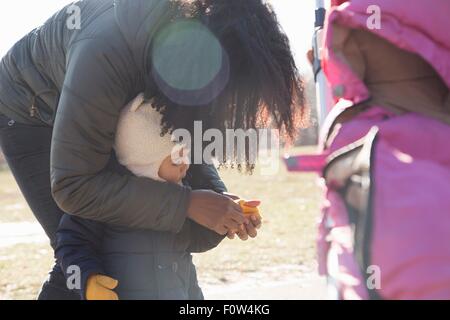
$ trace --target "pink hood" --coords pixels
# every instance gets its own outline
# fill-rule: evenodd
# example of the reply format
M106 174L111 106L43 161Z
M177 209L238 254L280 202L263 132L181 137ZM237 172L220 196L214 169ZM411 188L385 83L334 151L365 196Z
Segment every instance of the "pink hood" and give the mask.
M449 30L450 24L448 16L450 12L450 0L431 0L427 1L419 0L400 1L396 0L352 0L351 2L332 9L327 20L326 33L326 47L330 48L333 31L332 24L335 23L352 28L359 28L367 30L385 39L401 49L417 54L430 64L442 78L448 87L450 87L450 35ZM323 67L336 99L341 98L357 103L361 102L369 98L369 92L362 80L355 75L344 62L330 50L324 50ZM368 8L374 5L379 6L381 13L381 29L368 29L367 22L372 13Z

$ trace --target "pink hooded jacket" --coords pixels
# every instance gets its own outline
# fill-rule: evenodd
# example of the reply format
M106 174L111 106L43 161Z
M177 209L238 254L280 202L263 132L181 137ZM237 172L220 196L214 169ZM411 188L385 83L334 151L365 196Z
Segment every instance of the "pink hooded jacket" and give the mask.
M334 129L333 140L326 148L325 155L342 149L367 135L376 126L378 139L373 150L371 180L372 192L370 244L368 254L370 265L379 268L381 279L377 292L380 297L386 299L450 299L450 126L442 121L414 112L395 114L383 106L370 103L371 92L365 82L349 66L340 54L333 50L333 39L337 25L371 32L399 48L418 55L432 66L448 89L450 85L450 19L450 0L413 1L390 0L353 0L332 10L328 16L326 30L326 48L323 59L323 67L333 92L336 104L330 111L322 135L324 144L337 117L345 110L365 101L369 101L367 109ZM331 276L336 282L340 297L346 299L365 299L369 297L365 272L356 261L351 227L345 201L333 185L328 185L322 220L319 229L319 266L321 273ZM368 21L378 9L380 14L380 29L369 29ZM331 265L329 260L330 252L337 257L337 264Z

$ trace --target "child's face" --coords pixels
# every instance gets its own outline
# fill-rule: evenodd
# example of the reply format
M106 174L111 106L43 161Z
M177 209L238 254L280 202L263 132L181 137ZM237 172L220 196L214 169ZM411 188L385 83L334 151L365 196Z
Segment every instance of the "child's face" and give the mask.
M166 181L179 184L186 175L188 168L189 170L189 165L184 162L178 163L173 163L172 155L168 155L163 161L159 169L158 174L160 178ZM180 152L180 157L183 157L183 149Z

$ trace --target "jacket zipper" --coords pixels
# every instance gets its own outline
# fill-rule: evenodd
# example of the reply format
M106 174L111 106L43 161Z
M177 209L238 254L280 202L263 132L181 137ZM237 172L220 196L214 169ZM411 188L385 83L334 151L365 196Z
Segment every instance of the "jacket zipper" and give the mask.
M54 111L53 109L53 114L50 120L48 121L44 120L41 115L38 108L36 106L36 99L44 94L49 93L56 93L57 95L57 91L52 89L48 89L37 92L36 94L33 95L29 112L30 117L35 118L43 122L48 125L52 125L54 118L56 114L56 106Z

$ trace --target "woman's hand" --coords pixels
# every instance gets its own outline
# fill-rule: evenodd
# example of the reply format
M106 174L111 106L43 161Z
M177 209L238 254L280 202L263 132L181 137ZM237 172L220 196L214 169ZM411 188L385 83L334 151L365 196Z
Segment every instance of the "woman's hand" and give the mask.
M261 218L259 215L251 215L250 217L250 221L249 221L242 226L236 231L228 231L227 236L230 239L234 239L236 234L237 234L240 239L244 241L248 240L249 236L251 238L255 238L257 235L257 229L261 228L262 223Z
M249 220L244 216L240 206L228 197L209 190L196 190L191 192L191 196L187 214L189 218L201 225L223 235L227 234L228 230L240 230L242 225Z
M248 240L248 238L255 238L257 235L257 229L261 228L262 222L261 217L258 212L257 207L260 205L260 201L244 201L245 206L250 207L254 207L256 214L249 214L245 215L248 219L244 225L237 229L228 230L227 237L234 240L236 233L240 239L244 241ZM228 193L223 193L228 197L238 203L240 199L240 197L234 194Z

